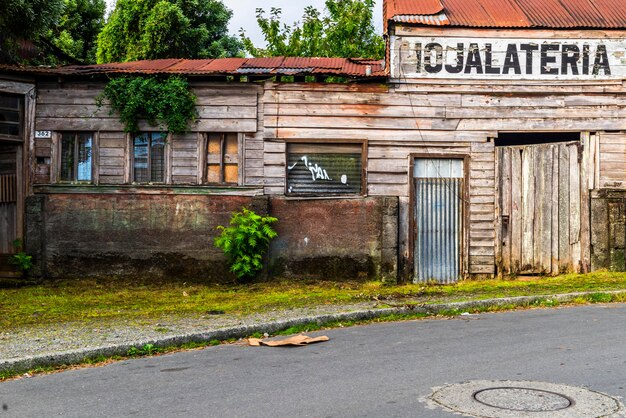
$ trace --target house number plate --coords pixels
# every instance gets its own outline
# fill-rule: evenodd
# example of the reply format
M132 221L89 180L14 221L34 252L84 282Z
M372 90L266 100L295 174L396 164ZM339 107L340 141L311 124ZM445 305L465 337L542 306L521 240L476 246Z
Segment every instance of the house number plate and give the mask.
M35 138L42 139L47 139L51 138L51 131L36 131L35 134Z

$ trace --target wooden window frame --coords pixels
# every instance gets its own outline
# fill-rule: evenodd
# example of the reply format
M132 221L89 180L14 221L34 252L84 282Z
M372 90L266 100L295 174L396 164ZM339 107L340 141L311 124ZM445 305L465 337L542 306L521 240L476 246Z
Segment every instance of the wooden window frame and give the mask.
M72 184L81 185L98 183L98 170L97 170L99 158L99 133L96 131L58 131L52 133L51 142L50 171L50 178L52 183ZM61 171L62 137L69 134L77 135L82 134L91 134L91 149L92 154L91 159L91 180L67 180L61 179ZM76 158L74 164L76 178L78 172L77 167L78 160ZM74 153L77 154L78 141L75 141Z
M24 141L23 134L24 136L25 122L25 99L24 95L20 94L15 94L3 92L2 93L3 96L9 96L17 98L19 101L18 110L17 108L19 121L17 122L18 128L18 135L16 136L12 135L0 134L0 139L5 141L22 142ZM17 109L10 108L0 108L1 109L5 109L10 111L14 111ZM8 124L14 124L13 122Z
M235 132L203 132L198 134L198 183L210 186L243 186L244 160L244 142L245 138L243 133ZM226 147L225 135L232 134L237 135L237 154L238 158L237 167L237 182L233 183L224 182L224 174ZM221 151L220 160L220 182L208 182L208 155L209 135L216 134L221 135L221 142L220 147Z
M171 150L171 134L164 134L164 165L163 182L154 182L150 181L146 182L136 182L135 177L134 156L135 152L134 147L134 140L139 135L146 134L150 134L148 149L148 172L151 168L151 158L150 147L152 143L152 135L162 133L157 131L141 131L134 134L127 134L128 151L128 183L136 185L168 185L172 183L171 176L172 159Z
M344 197L348 198L353 197L367 197L367 175L368 141L365 139L315 139L293 138L285 140L285 171L284 192L285 196L300 197ZM361 146L361 192L353 194L321 193L312 194L288 193L288 150L290 144L332 145L352 145L357 144Z

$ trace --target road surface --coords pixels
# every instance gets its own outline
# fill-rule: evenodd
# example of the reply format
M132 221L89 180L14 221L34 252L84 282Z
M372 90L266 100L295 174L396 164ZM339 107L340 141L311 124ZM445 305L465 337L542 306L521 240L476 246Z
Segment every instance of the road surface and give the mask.
M454 319L438 319L367 325L316 332L309 335L329 335L330 341L299 348L278 348L225 345L194 351L124 361L103 367L76 370L0 383L0 417L83 417L142 416L274 417L455 417L452 413L430 408L422 400L432 393L433 387L471 380L529 380L583 386L618 398L626 395L626 305L614 304L462 316Z

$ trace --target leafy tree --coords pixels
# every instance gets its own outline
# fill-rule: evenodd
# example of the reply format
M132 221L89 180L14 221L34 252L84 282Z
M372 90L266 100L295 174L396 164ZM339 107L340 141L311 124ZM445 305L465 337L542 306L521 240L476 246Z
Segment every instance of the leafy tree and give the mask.
M281 22L281 8L271 8L269 17L266 17L263 9L257 9L257 22L263 33L267 45L266 49L257 48L245 34L244 30L240 29L240 36L247 52L256 57L265 56L305 56L328 57L352 57L383 58L385 47L383 37L375 33L375 28L372 22L373 14L374 0L326 0L324 14L311 6L305 8L301 24L296 22L291 27Z
M95 63L96 53L96 40L104 24L104 16L106 8L106 4L105 0L64 0L64 10L58 24L49 30L45 39L53 46L57 48L68 56L73 58L82 63Z
M26 40L36 40L43 35L52 27L57 24L63 9L64 0L0 0L0 44L0 61L13 63L20 61L19 50L20 43Z
M228 34L227 24L233 13L219 0L118 0L115 8L98 38L97 63L166 58L211 58L236 56L241 53L242 43Z
M0 8L7 11L0 14L0 59L5 62L25 62L31 64L59 64L69 62L95 62L95 40L103 25L106 6L105 0L0 0ZM28 57L24 57L19 53L20 45L27 45Z

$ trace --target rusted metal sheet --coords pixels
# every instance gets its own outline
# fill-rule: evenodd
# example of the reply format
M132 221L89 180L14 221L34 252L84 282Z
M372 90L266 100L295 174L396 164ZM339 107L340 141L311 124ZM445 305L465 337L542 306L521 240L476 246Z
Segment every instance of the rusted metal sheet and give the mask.
M364 77L384 77L386 72L382 61L356 58L298 58L272 57L270 58L229 58L209 60L166 59L92 65L68 66L50 69L30 67L17 67L0 65L1 70L24 73L37 74L68 75L109 74L114 73L149 74L178 74L201 75L296 75L319 74Z
M560 0L440 0L417 1L405 0L387 0L385 9L385 22L391 20L429 25L426 15L432 17L443 13L451 26L478 27L541 28L626 28L626 2L619 0L569 0L565 2ZM444 19L432 20L438 27ZM411 20L407 16L414 16ZM444 7L438 7L438 3Z
M445 26L450 24L448 17L443 13L433 15L396 15L392 18L395 22L406 23L421 24L429 26Z
M391 18L394 15L410 14L415 15L431 15L436 14L442 11L444 7L440 0L423 0L419 1L411 0L386 0L386 6L385 10Z
M461 249L463 225L462 219L463 171L463 161L452 159L417 159L414 168L415 206L414 212L415 236L415 247L414 256L415 276L414 281L419 282L435 281L439 283L452 283L458 281L461 276Z

